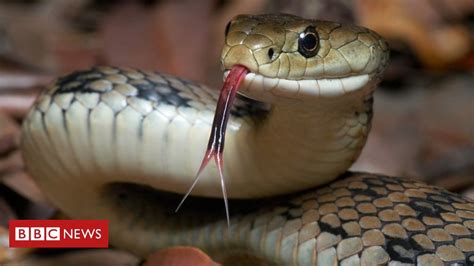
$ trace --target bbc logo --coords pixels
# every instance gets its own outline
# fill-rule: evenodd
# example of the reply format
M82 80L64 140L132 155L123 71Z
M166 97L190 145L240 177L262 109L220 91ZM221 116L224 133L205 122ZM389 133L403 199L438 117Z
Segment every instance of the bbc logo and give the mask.
M18 241L60 241L60 227L15 227L15 240Z
M108 248L108 220L9 220L9 247L14 248Z

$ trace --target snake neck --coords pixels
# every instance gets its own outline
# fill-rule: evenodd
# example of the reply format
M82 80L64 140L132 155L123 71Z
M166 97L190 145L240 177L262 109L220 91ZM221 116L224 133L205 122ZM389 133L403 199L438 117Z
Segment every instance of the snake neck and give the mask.
M265 118L255 129L253 140L260 177L269 178L268 183L288 189L288 187L295 187L295 191L305 187L309 187L326 183L349 168L359 155L366 141L372 116L372 92L362 92L339 99L322 99L311 104L282 104L273 106ZM281 182L290 183L283 187Z

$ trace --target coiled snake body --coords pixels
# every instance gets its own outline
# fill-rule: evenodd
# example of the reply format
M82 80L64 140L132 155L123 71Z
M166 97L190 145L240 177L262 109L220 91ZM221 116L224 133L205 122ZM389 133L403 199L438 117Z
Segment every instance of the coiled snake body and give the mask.
M39 97L24 122L22 130L22 149L28 169L54 204L72 218L110 219L110 240L113 245L144 256L158 248L175 245L195 245L213 254L229 250L245 252L271 262L298 265L353 265L400 264L441 265L449 263L473 264L474 260L474 203L442 189L408 180L364 173L344 173L357 157L366 140L372 114L372 93L388 60L388 49L381 37L367 29L350 25L304 19L288 15L237 16L227 27L221 62L227 71L235 65L244 65L249 71L240 89L241 95L232 109L224 155L226 182L231 200L231 219L229 228L218 204L210 197L220 197L220 186L215 167L206 169L193 192L194 198L189 199L178 214L172 213L179 199L176 193L186 192L199 166L209 134L218 92L183 79L162 74L122 68L99 67L62 77Z

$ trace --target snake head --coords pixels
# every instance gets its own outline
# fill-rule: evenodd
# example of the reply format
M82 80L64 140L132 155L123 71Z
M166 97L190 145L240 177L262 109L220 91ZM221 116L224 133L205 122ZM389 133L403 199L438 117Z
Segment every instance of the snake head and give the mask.
M231 20L227 25L225 43L221 56L221 62L225 70L224 75L235 65L243 65L250 70L239 91L246 96L260 101L271 102L307 102L316 99L328 97L336 97L363 90L366 94L372 92L388 62L389 52L387 43L376 33L366 28L332 22L306 19L291 15L240 15Z

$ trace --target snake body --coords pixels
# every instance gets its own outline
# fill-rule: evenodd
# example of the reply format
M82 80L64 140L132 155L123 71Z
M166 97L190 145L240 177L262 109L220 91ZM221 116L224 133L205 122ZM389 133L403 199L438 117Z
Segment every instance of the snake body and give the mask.
M22 128L22 150L28 169L54 204L72 218L110 219L110 241L114 245L144 256L159 248L176 245L195 245L213 254L227 250L240 251L270 262L292 265L363 265L415 263L422 265L441 265L449 263L473 264L474 260L474 203L439 188L408 180L364 173L344 173L358 156L366 140L372 115L372 93L388 60L388 48L382 38L372 31L357 26L305 19L289 15L236 16L228 25L221 60L226 71L238 64L250 69L240 90L241 95L231 111L226 148L224 152L226 181L231 201L231 219L229 228L215 200L221 193L215 167L206 169L192 195L178 214L171 213L179 200L178 193L186 192L195 174L205 150L217 97L216 91L184 79L158 73L125 68L97 67L60 78L40 96L25 119Z

